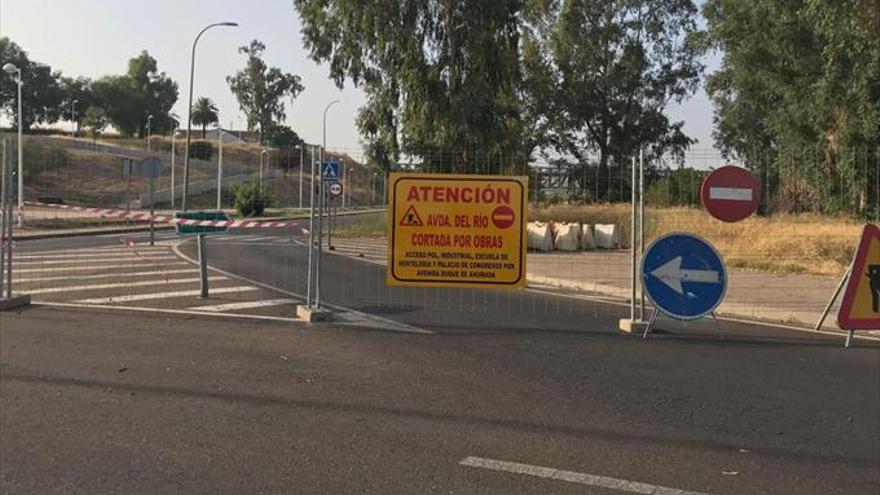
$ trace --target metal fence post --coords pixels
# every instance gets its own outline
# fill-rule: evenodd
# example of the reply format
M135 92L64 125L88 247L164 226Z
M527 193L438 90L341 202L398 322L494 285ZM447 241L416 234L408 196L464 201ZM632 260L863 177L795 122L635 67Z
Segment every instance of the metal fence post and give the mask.
M636 279L637 275L636 246L637 241L636 234L637 211L636 208L636 157L632 156L632 167L631 214L631 294L630 317L630 321L634 321L636 310Z
M312 308L313 267L313 255L315 239L315 206L314 202L315 196L315 159L314 146L311 149L311 173L309 183L309 190L310 194L309 205L309 230L308 253L307 295L306 307Z
M639 251L641 256L644 256L645 242L645 219L644 196L644 162L643 149L640 148L639 153L639 229L640 233L639 238ZM643 284L639 282L640 300L640 320L644 320L645 316L645 294Z

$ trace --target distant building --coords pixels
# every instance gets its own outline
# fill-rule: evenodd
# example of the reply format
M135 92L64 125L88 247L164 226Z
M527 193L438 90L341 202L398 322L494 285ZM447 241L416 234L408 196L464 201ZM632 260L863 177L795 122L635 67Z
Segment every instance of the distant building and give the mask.
M217 141L219 136L222 131L223 142L236 144L245 142L254 143L259 141L259 133L245 130L224 129L220 128L206 129L204 140ZM182 139L186 137L186 129L177 129L175 132L175 138ZM202 130L194 128L192 131L192 139L202 139Z

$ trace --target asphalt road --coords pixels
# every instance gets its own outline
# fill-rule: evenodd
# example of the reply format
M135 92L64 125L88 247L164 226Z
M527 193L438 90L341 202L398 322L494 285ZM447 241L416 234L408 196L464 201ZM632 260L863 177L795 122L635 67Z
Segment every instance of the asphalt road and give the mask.
M322 292L325 301L433 332L420 334L326 325L315 325L38 307L0 317L0 489L5 493L623 493L673 493L658 486L704 493L877 493L880 488L880 347L864 340L848 351L826 336L724 321L679 326L665 322L648 342L615 331L623 306L544 293L385 288L382 268L355 258L326 255ZM216 241L208 248L212 265L291 293L305 293L305 248L293 242L264 244L257 252L250 243Z

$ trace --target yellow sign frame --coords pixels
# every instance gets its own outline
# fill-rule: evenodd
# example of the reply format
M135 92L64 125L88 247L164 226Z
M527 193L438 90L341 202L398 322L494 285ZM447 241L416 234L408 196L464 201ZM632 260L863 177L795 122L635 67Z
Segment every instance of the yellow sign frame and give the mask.
M389 206L387 216L387 231L388 247L386 281L388 286L482 288L487 289L520 289L526 286L528 178L489 175L393 173L388 177Z

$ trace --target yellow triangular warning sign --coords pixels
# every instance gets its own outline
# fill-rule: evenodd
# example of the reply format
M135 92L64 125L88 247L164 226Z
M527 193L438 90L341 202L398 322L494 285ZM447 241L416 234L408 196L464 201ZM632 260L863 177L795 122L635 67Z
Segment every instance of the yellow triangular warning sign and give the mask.
M880 229L876 225L868 224L864 229L851 269L850 275L838 315L838 324L842 329L851 330L880 330Z
M399 223L399 226L418 227L423 226L423 222L412 204L406 211Z

